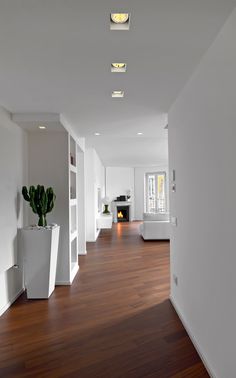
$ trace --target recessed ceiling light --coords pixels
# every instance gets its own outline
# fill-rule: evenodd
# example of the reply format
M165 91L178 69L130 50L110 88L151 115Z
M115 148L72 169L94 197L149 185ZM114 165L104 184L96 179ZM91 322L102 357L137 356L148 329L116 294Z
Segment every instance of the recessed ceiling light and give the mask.
M113 30L129 30L130 18L130 14L128 13L111 13L110 16L110 29Z
M97 132L93 134L96 136L100 136L100 133Z
M124 68L125 67L125 63L112 63L112 66L115 68Z
M111 63L111 72L126 72L127 65L125 64L127 63Z
M119 24L123 24L127 22L129 18L129 14L127 13L111 13L111 19L114 23Z
M123 98L124 96L124 91L118 90L112 92L112 97L115 98Z
M137 135L143 135L143 133L142 132L138 132Z
M41 129L46 129L46 126L42 125L39 125L38 128Z

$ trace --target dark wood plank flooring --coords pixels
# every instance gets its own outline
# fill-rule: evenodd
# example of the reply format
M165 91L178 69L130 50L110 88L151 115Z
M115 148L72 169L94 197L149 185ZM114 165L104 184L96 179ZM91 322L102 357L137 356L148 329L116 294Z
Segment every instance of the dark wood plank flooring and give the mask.
M120 377L127 378L156 377L160 378L209 377L200 359L168 299L169 293L169 242L144 242L138 235L138 222L130 224L117 224L112 230L104 230L96 243L88 243L88 256L80 257L80 271L76 278L72 287L57 287L49 300L27 300L24 294L16 302L0 319L0 377L43 377L116 378Z

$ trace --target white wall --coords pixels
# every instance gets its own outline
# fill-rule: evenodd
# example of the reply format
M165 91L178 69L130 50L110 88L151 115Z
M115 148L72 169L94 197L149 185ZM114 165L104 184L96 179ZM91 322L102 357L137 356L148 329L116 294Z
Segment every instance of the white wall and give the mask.
M21 191L23 185L27 184L27 134L11 121L10 114L2 108L0 108L0 175L1 179L0 192L0 248L0 314L2 314L10 304L19 294L23 287L22 266L21 261L18 257L17 242L17 229L23 226L25 222L23 211L24 206ZM20 269L16 270L11 267L15 264L20 264Z
M167 211L169 211L169 190L168 169L168 163L165 164L167 165L161 165L153 167L139 167L135 168L134 174L135 188L135 220L143 220L144 207L145 179L145 175L146 173L157 172L166 172L166 177L167 183L166 187L167 191Z
M93 148L87 148L85 151L85 179L86 217L86 235L87 241L95 242L99 233L96 226L96 221L98 214L98 200L97 196L99 187L101 190L101 197L105 197L105 170L97 153Z
M172 276L171 295L188 329L193 336L212 373L219 378L234 378L236 373L235 347L236 337L236 329L235 325L236 311L235 291L236 285L236 199L236 72L236 51L235 47L236 33L236 11L234 11L213 45L206 54L197 70L179 97L169 113L169 137L170 169L176 169L177 192L171 194L171 212L178 217L178 228L173 228L171 240L171 271L178 276L178 286L174 285Z
M133 197L134 193L134 168L130 167L106 167L106 195L112 200L116 199L117 196L123 195L127 195L127 191L131 189L132 195Z

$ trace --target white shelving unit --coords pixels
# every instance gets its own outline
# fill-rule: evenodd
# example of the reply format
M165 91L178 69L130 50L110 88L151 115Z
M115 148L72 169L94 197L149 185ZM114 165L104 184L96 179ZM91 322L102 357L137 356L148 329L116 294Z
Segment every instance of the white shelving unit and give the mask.
M70 199L70 206L76 205L77 203L77 198L73 198L75 199Z
M76 174L77 173L77 169L75 165L69 164L70 171Z
M78 258L78 162L77 145L75 141L72 136L68 135L68 140L69 162L68 167L69 165L69 230L70 234L69 257L70 280L71 284L75 276L79 269Z

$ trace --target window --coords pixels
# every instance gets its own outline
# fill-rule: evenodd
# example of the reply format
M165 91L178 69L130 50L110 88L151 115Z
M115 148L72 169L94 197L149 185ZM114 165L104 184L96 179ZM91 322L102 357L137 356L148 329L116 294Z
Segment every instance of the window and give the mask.
M149 213L158 213L158 212L162 213L166 212L166 176L165 172L154 172L152 173L146 173L145 178L145 183L146 195L145 193L146 201L145 199L146 205L146 212Z

